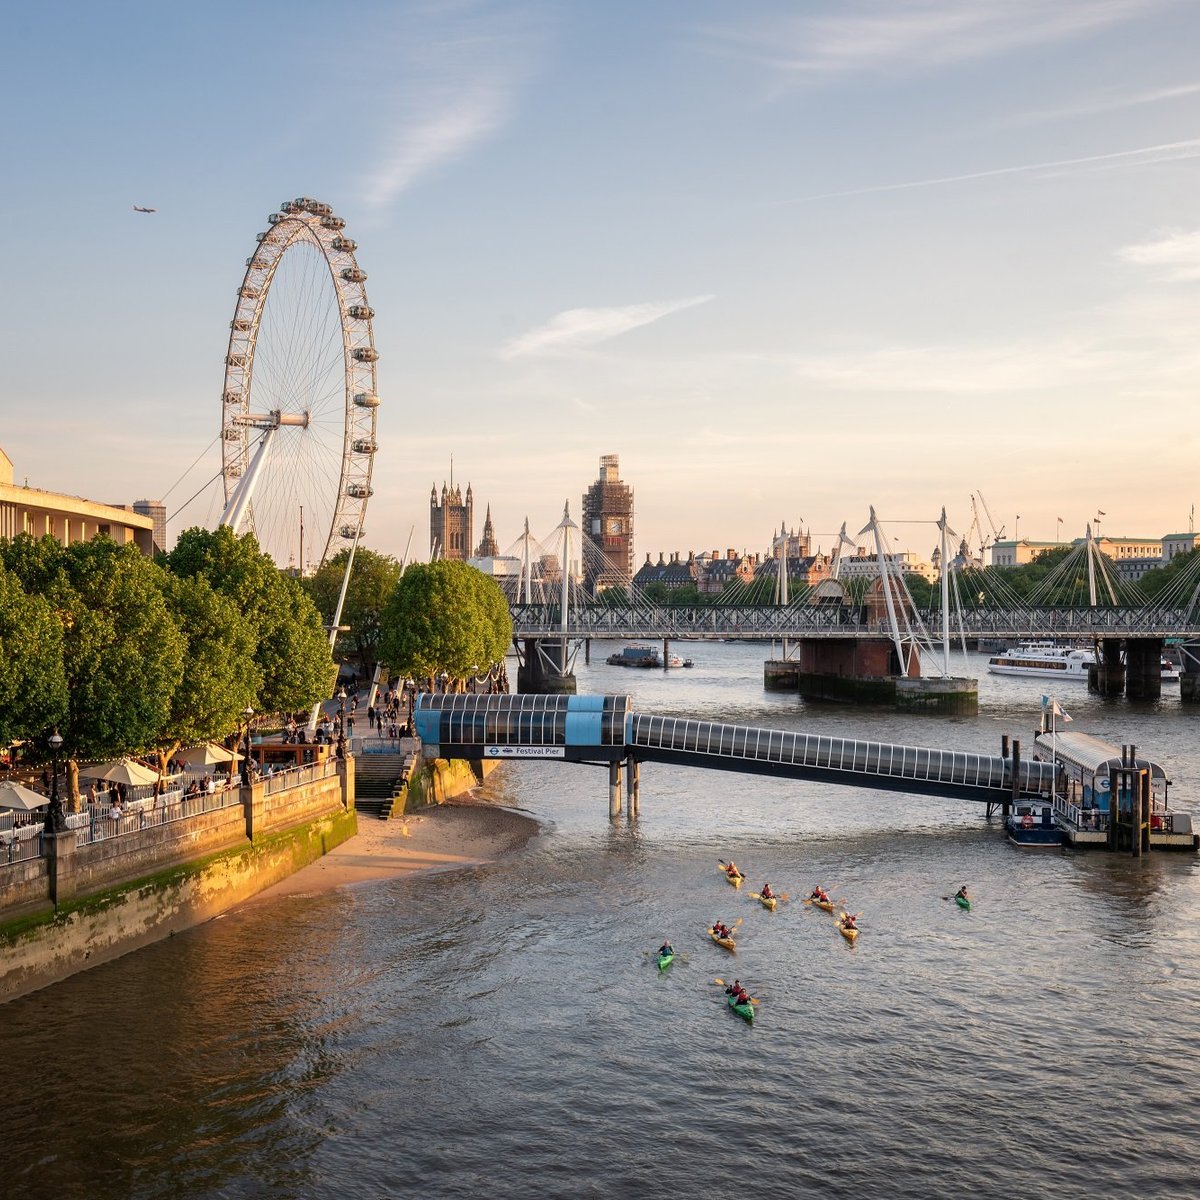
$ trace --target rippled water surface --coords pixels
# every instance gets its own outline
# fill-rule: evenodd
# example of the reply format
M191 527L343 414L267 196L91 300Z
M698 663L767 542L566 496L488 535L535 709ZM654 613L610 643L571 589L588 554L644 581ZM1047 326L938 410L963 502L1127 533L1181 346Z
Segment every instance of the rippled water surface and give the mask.
M4 1195L27 1197L281 1197L718 1195L740 1187L836 1197L1187 1195L1194 1191L1200 1117L1197 863L1193 857L1018 852L968 803L644 765L641 822L609 825L604 771L556 764L508 764L487 791L540 817L546 828L527 850L495 866L257 904L4 1007ZM752 645L691 646L697 668L668 674L581 667L581 689L636 692L640 709L974 750L997 749L1002 732L1032 741L1040 682L983 678L981 715L954 721L804 705L761 690L761 650ZM1173 801L1200 812L1199 712L1182 713L1176 696L1146 707L1090 698L1082 688L1059 696L1080 728L1158 759L1170 767ZM792 902L770 915L721 880L716 860L733 856L752 878L798 895L821 881L863 913L859 943L847 947L826 915ZM762 1002L753 1028L728 1013L713 979L737 975ZM707 942L705 924L742 918L736 958ZM667 936L682 954L660 978L650 952ZM979 898L969 914L943 899L966 881Z

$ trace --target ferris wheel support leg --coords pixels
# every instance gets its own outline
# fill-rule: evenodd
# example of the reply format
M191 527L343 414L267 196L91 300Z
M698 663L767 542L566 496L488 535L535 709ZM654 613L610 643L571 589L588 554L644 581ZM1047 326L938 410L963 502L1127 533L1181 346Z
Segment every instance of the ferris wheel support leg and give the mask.
M331 653L335 647L344 605L352 572L361 529L359 529L359 536L355 536L350 548L339 595L329 631L329 641ZM313 706L310 716L309 729L315 729L320 713L320 702Z
M262 438L248 469L229 500L219 522L220 526L229 526L237 534L247 511L276 431L277 425L264 429Z

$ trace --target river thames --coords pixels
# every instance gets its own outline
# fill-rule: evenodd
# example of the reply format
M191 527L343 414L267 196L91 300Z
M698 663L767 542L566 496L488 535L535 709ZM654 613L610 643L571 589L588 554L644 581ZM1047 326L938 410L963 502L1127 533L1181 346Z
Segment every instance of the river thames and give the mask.
M5 1196L108 1199L221 1197L714 1196L752 1188L783 1197L1104 1197L1190 1194L1199 1170L1200 894L1196 856L1018 851L974 803L643 765L641 821L610 823L602 768L508 763L486 786L488 798L528 810L544 827L526 850L489 866L262 902L4 1006ZM665 673L610 669L598 643L579 690L634 693L639 710L993 753L1006 733L1031 750L1042 681L986 678L979 655L980 715L954 720L805 704L762 689L762 646L689 644L696 668ZM1079 687L1058 697L1081 729L1166 764L1174 806L1200 813L1200 711L1181 711L1176 689L1153 706L1100 700ZM800 897L820 881L863 913L855 947L835 935L832 918L794 901L770 914L723 882L716 859L733 857L751 878ZM716 979L736 975L762 1002L753 1028L726 1011ZM736 958L709 943L703 930L715 919L741 923ZM681 957L660 977L650 952L669 936ZM969 914L943 899L966 882L977 899Z

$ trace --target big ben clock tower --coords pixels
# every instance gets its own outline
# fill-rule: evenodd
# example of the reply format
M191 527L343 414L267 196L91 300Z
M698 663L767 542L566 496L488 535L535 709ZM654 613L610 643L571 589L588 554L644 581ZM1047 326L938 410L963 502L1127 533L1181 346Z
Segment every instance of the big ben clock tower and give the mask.
M599 477L584 494L582 504L583 530L603 555L603 563L585 555L584 571L586 586L595 594L613 586L628 587L632 579L634 551L634 523L633 490L619 479L619 455L601 456Z

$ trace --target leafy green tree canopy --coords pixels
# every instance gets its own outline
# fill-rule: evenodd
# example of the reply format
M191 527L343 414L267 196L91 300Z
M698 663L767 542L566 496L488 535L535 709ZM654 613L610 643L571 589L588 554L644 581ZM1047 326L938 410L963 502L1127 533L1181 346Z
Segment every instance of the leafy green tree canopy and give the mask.
M328 693L335 674L329 644L317 609L298 583L279 571L269 556L262 553L253 534L236 535L226 526L211 531L196 527L184 532L164 562L168 570L183 579L204 577L215 592L230 600L248 623L253 639L252 659L259 676L258 693L251 707L268 712L294 711L307 707Z
M0 565L0 744L37 737L65 721L67 710L67 687L63 656L62 626L49 602L43 596L26 594L18 578Z
M512 622L505 596L496 582L465 563L445 560L409 566L401 577L382 616L381 659L402 674L416 678L434 678L445 671L456 683L501 664L512 638Z
M338 634L338 658L355 657L365 670L370 671L378 660L382 614L400 578L401 565L394 557L359 547L356 552L340 623L350 627L348 633ZM332 623L350 550L344 550L322 566L302 583L327 625Z

